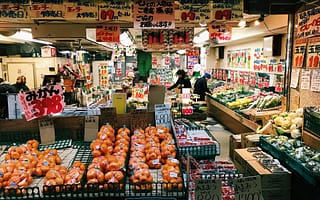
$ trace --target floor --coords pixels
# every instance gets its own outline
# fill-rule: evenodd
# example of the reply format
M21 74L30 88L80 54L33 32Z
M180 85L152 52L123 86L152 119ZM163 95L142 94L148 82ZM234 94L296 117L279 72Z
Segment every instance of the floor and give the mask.
M219 142L220 146L220 155L216 156L215 160L223 161L230 160L229 155L229 143L230 135L232 135L232 133L224 128L223 126L214 120L214 118L210 117L208 117L205 121L209 122L210 123L206 124L206 127L216 139Z

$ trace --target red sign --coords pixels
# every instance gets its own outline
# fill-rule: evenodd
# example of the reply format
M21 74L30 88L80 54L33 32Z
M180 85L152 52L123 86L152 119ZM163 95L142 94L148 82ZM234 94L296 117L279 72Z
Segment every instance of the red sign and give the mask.
M114 42L119 43L120 41L120 26L119 24L115 25L117 24L112 25L110 24L111 25L98 26L96 29L96 41L99 42Z
M297 26L296 36L294 37L299 38L305 38L309 37L318 36L320 35L320 10L320 6L319 6L308 10L307 10L297 14L297 18L298 18L297 22L298 28Z
M231 40L232 32L232 25L228 24L222 24L212 23L208 25L209 37L211 40L222 41L227 41Z
M307 57L307 67L310 68L319 68L320 66L320 37L316 37L314 38L309 38L308 40Z
M24 111L26 120L28 121L48 115L62 112L64 108L63 91L62 86L60 85L51 85L53 86L43 87L39 89L32 90L25 92L19 93L19 98Z

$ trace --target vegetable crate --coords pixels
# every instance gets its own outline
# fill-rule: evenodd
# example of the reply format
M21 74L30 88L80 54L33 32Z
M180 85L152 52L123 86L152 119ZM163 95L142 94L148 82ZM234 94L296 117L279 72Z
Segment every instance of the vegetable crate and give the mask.
M308 107L304 109L304 129L305 129L318 136L319 138L320 136L320 113L314 112L311 107Z

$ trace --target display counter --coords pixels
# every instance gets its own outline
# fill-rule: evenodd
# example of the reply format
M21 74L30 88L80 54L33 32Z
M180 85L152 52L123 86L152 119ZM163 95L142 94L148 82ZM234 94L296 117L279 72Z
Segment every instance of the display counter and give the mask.
M207 100L208 114L212 116L224 126L233 133L236 134L240 134L242 133L256 131L259 126L260 125L253 121L248 119L240 114L230 109L214 100L210 95L207 95Z

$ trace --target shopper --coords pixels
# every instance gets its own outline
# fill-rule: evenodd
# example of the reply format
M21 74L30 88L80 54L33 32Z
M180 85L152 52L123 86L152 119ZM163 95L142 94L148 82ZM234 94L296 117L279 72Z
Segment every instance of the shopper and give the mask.
M168 88L168 90L171 90L175 88L181 89L184 88L190 88L192 87L191 84L189 77L187 76L185 71L181 69L179 69L176 73L176 74L178 77L177 82L176 80L175 84Z
M22 75L23 76L18 76L15 84L13 84L13 88L14 86L17 92L24 91L28 91L29 89L27 85L26 84L26 77Z
M127 94L127 97L131 97L132 93L132 89L134 82L133 84L134 80L134 76L135 77L133 72L129 72L126 77L125 76L122 80L122 86L121 84L123 92Z
M1 78L0 79L0 118L7 118L8 116L8 107L7 94L10 93L16 93L18 92L15 87L8 82Z
M140 75L139 71L137 67L134 67L133 70L134 76L133 83L133 87L135 84L140 82Z
M205 73L201 78L197 79L194 85L194 89L193 93L196 94L200 95L200 99L198 100L203 101L205 100L206 93L212 94L210 93L212 92L208 89L207 84L207 82L210 78L211 80L211 75L209 73Z

